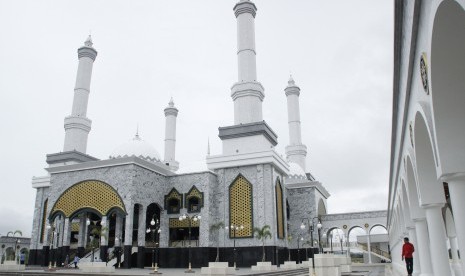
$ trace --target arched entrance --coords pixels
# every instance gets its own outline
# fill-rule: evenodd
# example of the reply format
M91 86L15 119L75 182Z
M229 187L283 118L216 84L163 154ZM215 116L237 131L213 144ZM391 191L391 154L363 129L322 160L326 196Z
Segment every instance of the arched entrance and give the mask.
M98 260L106 261L109 257L113 257L112 252L116 242L121 243L123 236L123 217L126 213L124 204L118 193L109 185L103 182L96 180L88 180L76 184L65 190L62 194L56 201L50 213L49 220L47 228L49 232L49 242L54 250L51 257L58 265L63 264L67 256L69 260L77 254L81 259Z

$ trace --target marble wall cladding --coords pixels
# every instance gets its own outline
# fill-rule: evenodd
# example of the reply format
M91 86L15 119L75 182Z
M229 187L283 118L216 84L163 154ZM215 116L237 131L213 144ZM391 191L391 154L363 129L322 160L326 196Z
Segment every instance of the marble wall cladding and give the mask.
M30 249L40 249L47 244L47 237L48 236L44 235L43 243L40 243L40 238L42 235L42 225L44 206L45 202L49 196L49 187L42 187L37 189L36 194L33 217L33 222L31 236L31 240ZM46 232L45 226L43 231ZM50 206L50 204L47 205Z
M302 218L310 218L314 216L316 209L314 188L307 188L287 189L282 174L270 164L263 164L231 168L219 169L214 172L202 172L177 175L166 177L135 164L122 165L52 174L50 188L41 188L37 190L31 246L39 247L40 226L43 201L48 198L49 202L48 213L61 194L73 185L86 180L97 180L107 183L112 186L121 197L124 203L128 217L125 221L132 221L128 218L133 216L134 204L143 205L142 212L146 215L147 206L153 203L158 204L162 210L160 221L160 247L169 247L169 219L174 218L178 219L181 214L201 215L200 228L199 246L204 247L233 247L233 240L229 236L228 232L223 229L211 233L210 226L221 221L226 225L230 224L229 219L229 187L240 174L246 178L253 186L253 227L262 227L269 224L272 234L272 238L266 241L266 245L285 247L288 243L287 239L278 239L277 234L277 211L275 186L279 178L283 187L283 200L285 233L295 237L301 233L300 226ZM178 214L168 214L164 208L164 197L174 188L183 195L183 206L185 196L194 185L203 195L203 206L198 213L188 213L185 205ZM261 242L254 238L237 238L235 246L260 246ZM145 246L145 231L138 231L138 246ZM126 226L126 245L130 245L132 232L127 230L133 228ZM139 229L147 229L145 219L139 223ZM286 199L290 206L290 219L286 214ZM296 247L296 239L291 243L292 247Z
M266 245L275 245L284 246L286 241L277 239L276 234L276 214L275 191L274 189L277 177L282 177L270 164L256 165L232 168L219 169L216 172L218 176L218 190L214 191L216 195L215 200L217 204L215 208L217 215L216 220L223 221L225 225L230 224L229 217L229 187L239 174L243 176L253 185L253 226L261 228L266 225L270 226L272 234L272 238L266 241ZM233 247L233 241L229 236L228 231L221 230L217 235L220 246ZM236 241L236 246L260 246L261 242L254 238L238 238Z
M309 219L310 223L312 223L312 218L317 216L317 208L315 200L315 187L304 187L302 188L297 188L287 189L287 199L289 204L290 210L290 218L288 222L288 233L292 238L288 245L292 248L298 248L297 239L300 237L304 239L303 241L311 240L307 218ZM316 226L317 221L315 218L315 230L313 233L313 239L316 240L318 239L318 234ZM303 221L306 227L303 231L300 227Z

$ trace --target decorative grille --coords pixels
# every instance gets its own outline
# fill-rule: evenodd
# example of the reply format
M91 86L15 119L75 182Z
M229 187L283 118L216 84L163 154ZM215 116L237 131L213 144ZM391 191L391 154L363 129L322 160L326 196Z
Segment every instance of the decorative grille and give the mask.
M243 238L246 237L253 237L253 218L252 185L241 175L239 175L234 182L230 185L229 189L230 203L230 225L244 226L244 228L235 231L235 236L234 235L234 231L230 228L230 237L234 238L235 237Z
M277 216L278 236L279 239L284 239L284 221L283 202L283 193L281 184L278 178L275 189L276 193Z
M65 217L69 217L78 210L90 208L95 210L101 214L99 215L106 215L113 208L118 208L125 212L124 204L121 198L111 186L101 181L92 180L90 181L85 181L74 185L65 191L56 202L52 210L52 215L59 211L64 213Z
M170 218L169 221L169 228L188 228L189 226L189 219L186 219L181 221L177 218ZM195 220L191 220L191 227L199 227L200 223L200 220L194 221Z
M48 200L47 198L44 202L43 207L42 222L41 226L41 230L40 243L43 243L45 236L45 230L47 215L48 204Z

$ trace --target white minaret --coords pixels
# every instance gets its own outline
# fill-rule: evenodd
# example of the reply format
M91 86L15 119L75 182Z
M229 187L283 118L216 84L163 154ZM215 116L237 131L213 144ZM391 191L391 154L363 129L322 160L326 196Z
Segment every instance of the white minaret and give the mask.
M64 123L65 132L64 151L71 151L75 150L82 153L86 153L88 134L91 129L91 120L86 117L89 93L90 93L90 86L93 64L97 55L97 51L92 47L93 43L90 34L82 47L78 49L78 54L79 62L76 80L72 110L71 115L65 118Z
M306 161L307 147L302 144L301 133L301 127L300 114L299 101L300 89L295 83L291 75L288 82L288 86L285 88L285 92L287 99L288 114L289 134L289 144L286 148L287 161L296 163L301 166L301 168L306 172Z
M262 110L262 102L264 98L264 87L257 81L256 64L255 37L255 17L257 9L254 3L247 0L242 0L234 6L235 15L237 19L237 37L238 77L238 82L231 87L232 93L231 95L234 102L234 125L263 121Z
M172 171L178 170L179 166L179 162L175 161L175 156L176 134L176 121L178 113L178 109L174 105L172 97L168 106L164 110L166 120L165 123L165 146L164 163L169 166Z

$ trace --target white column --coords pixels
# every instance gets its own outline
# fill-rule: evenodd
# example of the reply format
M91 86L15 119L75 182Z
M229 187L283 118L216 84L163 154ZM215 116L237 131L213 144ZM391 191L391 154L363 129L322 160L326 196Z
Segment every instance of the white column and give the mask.
M127 246L132 246L133 227L133 208L130 208L126 216L125 225L125 232L124 245Z
M84 216L82 216L79 221L79 228L78 243L78 247L86 247L87 235L87 230L86 217Z
M443 221L441 207L442 209L443 204L438 204L436 205L431 205L423 207L425 210L427 221L429 236L430 244L431 256L434 256L433 263L432 261L433 267L434 275L451 275L448 253L446 242L446 235Z
M84 46L78 49L78 54L79 62L74 93L74 97L71 115L65 118L64 124L65 130L65 134L64 151L71 151L75 150L86 154L87 141L88 135L91 129L91 121L86 117L89 93L90 93L90 86L93 64L97 55L97 51L92 46L93 44L90 37L86 41Z
M242 0L234 6L235 15L237 19L237 46L238 68L238 82L233 85L232 90L232 97L234 101L234 124L242 124L262 121L262 102L264 98L264 90L262 85L257 81L256 64L255 37L255 22L256 8L255 4L247 0Z
M372 263L371 248L371 243L369 230L367 230L368 232L367 241L368 257L368 261L370 265Z
M417 244L418 244L417 240L415 227L411 226L407 227L408 231L409 239L416 249L416 252L418 249ZM415 275L419 275L421 271L421 262L420 258L414 258L413 268L414 268L413 274Z
M123 219L120 214L116 215L115 230L115 238L117 238L119 239L119 243L115 243L115 246L121 246L122 244L122 235Z
M421 274L419 275L426 276L433 276L433 271L431 263L432 263L430 245L428 237L428 231L427 224L425 218L421 218L419 219L414 219L417 239L417 244L414 244L415 250L414 256L419 256L420 262L420 268ZM415 264L415 258L414 260L414 266Z
M165 146L164 163L169 166L171 170L176 171L179 167L179 163L175 159L176 132L176 121L178 113L178 109L174 105L172 97L168 106L164 109L165 117Z
M63 246L69 246L70 244L71 234L71 230L69 218L65 218L64 220L63 231L63 236L62 240L63 242Z
M108 244L109 226L109 222L107 218L107 216L102 216L101 221L101 230L100 245L103 246L107 246Z
M462 274L461 263L458 254L457 238L455 237L450 237L449 240L451 248L452 262L451 264L453 269L454 273L455 276L460 276L464 275Z
M458 246L462 254L461 263L462 269L465 269L465 199L465 175L460 177L450 178L446 180L448 183L450 197L452 206L453 216L455 223L455 227L457 238Z
M302 144L301 136L301 132L300 109L299 102L300 88L296 86L294 81L291 76L288 82L288 86L285 88L285 92L287 100L288 116L289 138L289 144L286 148L287 161L297 163L306 172L306 163L307 147Z
M146 207L141 205L140 204L139 212L139 216L138 235L138 243L137 241L138 246L145 246L145 242L146 226L146 219L145 215Z

